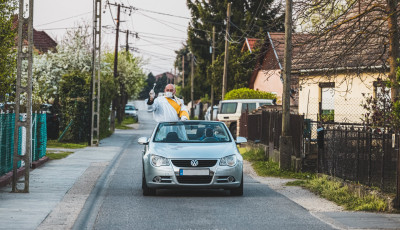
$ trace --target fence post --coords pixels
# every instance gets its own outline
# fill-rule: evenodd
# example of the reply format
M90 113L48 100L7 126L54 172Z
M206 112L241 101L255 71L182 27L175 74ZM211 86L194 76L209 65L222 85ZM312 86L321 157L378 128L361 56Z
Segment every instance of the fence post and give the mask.
M357 131L357 147L356 152L357 150L356 155L356 168L355 166L356 172L356 180L359 181L359 162L360 146L360 128L358 128Z
M367 129L367 138L366 142L367 140L368 157L368 168L367 166L368 172L368 186L371 186L371 156L372 140L372 135L371 131Z
M398 150L397 161L397 193L395 201L395 207L400 208L400 141L400 136L398 133L396 139L397 139L399 144L396 146L398 146L397 149Z
M382 138L382 154L381 171L381 189L384 189L384 174L385 176L384 171L385 159L386 143L385 136L386 128L383 129Z

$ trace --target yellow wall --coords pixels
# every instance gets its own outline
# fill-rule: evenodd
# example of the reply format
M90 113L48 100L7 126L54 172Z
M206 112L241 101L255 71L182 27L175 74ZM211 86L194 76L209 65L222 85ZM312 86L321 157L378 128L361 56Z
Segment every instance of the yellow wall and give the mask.
M374 88L372 83L379 77L383 77L382 75L370 73L364 73L358 76L356 75L338 75L334 77L324 77L320 76L304 77L300 77L299 84L299 114L304 114L306 118L316 121L319 110L319 103L321 100L321 91L319 85L320 82L335 82L334 100L335 122L357 123L361 123L361 119L365 111L361 105L365 100L362 94L373 95Z

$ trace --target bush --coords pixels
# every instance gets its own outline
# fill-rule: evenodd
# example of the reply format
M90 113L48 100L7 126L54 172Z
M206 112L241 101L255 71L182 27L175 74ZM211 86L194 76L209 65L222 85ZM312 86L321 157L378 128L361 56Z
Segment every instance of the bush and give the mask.
M90 78L89 73L77 71L70 74L64 75L60 83L60 90L61 112L62 115L61 120L61 127L63 131L71 121L73 121L68 131L64 136L63 140L77 143L87 141L89 136L90 121L89 104Z
M257 91L252 89L246 88L242 88L238 89L235 89L230 91L226 94L224 98L225 100L236 99L276 99L276 97L274 94L262 91Z

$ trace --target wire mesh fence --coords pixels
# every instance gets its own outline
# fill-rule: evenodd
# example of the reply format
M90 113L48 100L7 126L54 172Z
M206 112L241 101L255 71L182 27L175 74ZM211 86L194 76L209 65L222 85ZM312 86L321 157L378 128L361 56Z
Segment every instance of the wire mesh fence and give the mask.
M13 161L14 143L15 145L14 137L15 113L8 111L0 111L0 176L12 171L13 165ZM32 121L32 161L36 161L45 156L46 154L47 135L46 126L46 114L39 112L33 114ZM26 130L21 127L19 131L18 140L18 153L22 155L26 153L25 152ZM21 115L19 120L24 120L23 115ZM23 166L19 161L18 167Z
M323 132L322 139L318 139L318 171L322 173L348 180L359 182L371 186L378 187L384 191L391 192L395 192L397 188L397 169L399 150L399 135L388 131L379 131L368 128L366 126L350 124L323 124L319 132Z

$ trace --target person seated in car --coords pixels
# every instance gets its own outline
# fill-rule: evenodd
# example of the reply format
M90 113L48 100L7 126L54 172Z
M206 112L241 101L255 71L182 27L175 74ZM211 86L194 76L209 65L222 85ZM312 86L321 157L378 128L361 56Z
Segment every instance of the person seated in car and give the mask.
M215 137L214 134L214 130L211 128L209 127L205 129L204 134L200 139L201 141L212 142L218 142L219 140L219 138Z

